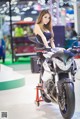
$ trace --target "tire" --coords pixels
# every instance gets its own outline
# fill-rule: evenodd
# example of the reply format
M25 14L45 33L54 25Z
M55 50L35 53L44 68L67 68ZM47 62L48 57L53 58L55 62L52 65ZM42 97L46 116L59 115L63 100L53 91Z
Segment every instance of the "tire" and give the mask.
M59 105L60 111L62 115L64 118L65 119L71 119L74 113L75 107L75 97L74 88L74 84L72 83L66 83L68 82L64 83L63 89L62 92L61 99L63 99L63 103L65 104L61 104L61 101L59 101ZM64 105L63 107L61 106ZM65 100L64 98L65 96Z
M45 102L50 103L51 102L51 98L50 100L44 90L40 90L42 98ZM41 65L40 76L40 81L39 81L43 86L43 82L42 78L41 78L44 71L43 67Z

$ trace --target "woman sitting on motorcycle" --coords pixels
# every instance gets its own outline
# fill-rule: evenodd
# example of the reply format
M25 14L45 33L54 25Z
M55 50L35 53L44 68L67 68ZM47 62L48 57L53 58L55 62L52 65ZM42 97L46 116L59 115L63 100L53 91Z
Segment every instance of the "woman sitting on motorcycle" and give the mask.
M34 28L34 33L36 37L40 43L38 47L39 47L42 48L40 47L51 48L55 48L54 39L54 34L52 26L52 20L51 15L48 10L42 10L39 15ZM40 53L38 54L42 62L46 61L45 60L45 59L42 53Z

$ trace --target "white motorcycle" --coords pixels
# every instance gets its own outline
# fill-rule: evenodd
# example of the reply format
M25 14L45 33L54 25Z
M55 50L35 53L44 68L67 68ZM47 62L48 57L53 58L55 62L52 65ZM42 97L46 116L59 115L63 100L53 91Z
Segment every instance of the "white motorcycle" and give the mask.
M75 46L71 48L66 50L67 49L62 48L46 49L44 47L42 48L38 48L39 51L42 51L38 53L40 57L39 56L40 66L40 80L39 82L42 88L43 89L40 89L42 99L46 102L48 103L56 101L59 105L59 108L62 115L64 119L71 119L74 113L75 109L75 92L74 88L75 76L77 70L77 66L75 60L74 61L74 56L79 53L80 53L80 47L75 47ZM38 44L38 45L42 43L39 43L38 39L36 39L36 44ZM39 102L37 102L38 104L39 107Z
M45 102L49 103L55 101L59 104L59 108L62 115L64 119L71 119L74 113L75 109L75 95L74 86L75 76L77 68L76 63L74 59L74 55L80 51L76 49L78 48L68 49L68 50L61 48L53 48L55 49L50 49L50 52L49 50L44 53L43 54L44 58L45 56L45 60L41 62L40 77L40 82L38 82L42 85L42 89L44 90L40 90L42 98Z

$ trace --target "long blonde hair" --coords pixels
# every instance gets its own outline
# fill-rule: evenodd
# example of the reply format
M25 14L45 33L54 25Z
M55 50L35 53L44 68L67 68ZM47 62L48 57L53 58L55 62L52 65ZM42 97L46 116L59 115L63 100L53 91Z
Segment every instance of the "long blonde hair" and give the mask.
M39 15L37 20L36 23L39 24L42 22L42 19L45 14L49 14L50 15L50 19L49 23L44 26L45 29L47 29L52 32L52 22L51 15L48 10L42 10Z

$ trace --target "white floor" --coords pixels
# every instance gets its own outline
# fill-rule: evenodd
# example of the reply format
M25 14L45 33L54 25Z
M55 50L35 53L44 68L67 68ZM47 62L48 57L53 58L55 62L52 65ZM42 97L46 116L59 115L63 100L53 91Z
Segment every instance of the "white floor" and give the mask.
M49 103L41 102L39 107L37 107L37 105L35 103L36 94L36 90L35 89L37 84L39 80L39 74L32 74L30 69L30 65L12 65L13 69L20 73L25 75L26 83L27 84L23 87L9 90L4 91L0 91L0 111L3 112L7 111L8 117L8 119L63 119L61 115L57 104L53 103ZM75 111L74 115L72 119L80 119L80 79L79 81L80 75L80 70L79 70L76 75L76 79L77 77L75 84L76 103Z

